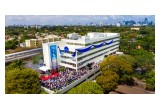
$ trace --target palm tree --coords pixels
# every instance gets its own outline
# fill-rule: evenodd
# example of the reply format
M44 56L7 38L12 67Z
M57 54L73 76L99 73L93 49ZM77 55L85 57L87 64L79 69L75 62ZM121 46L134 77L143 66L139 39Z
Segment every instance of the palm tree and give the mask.
M18 69L23 69L24 68L24 64L25 64L23 60L19 60L19 59L15 61L14 60L15 66L16 67L20 68Z

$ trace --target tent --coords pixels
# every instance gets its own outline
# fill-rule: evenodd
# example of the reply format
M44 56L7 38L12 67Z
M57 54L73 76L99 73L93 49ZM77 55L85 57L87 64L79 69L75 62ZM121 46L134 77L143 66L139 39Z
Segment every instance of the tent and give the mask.
M46 66L43 66L38 69L45 72L47 72L45 71L52 70Z

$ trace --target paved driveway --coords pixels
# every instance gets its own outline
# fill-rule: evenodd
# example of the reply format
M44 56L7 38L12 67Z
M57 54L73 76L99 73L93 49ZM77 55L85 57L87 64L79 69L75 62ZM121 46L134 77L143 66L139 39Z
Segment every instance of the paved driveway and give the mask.
M154 94L155 92L145 90L140 88L136 86L129 86L123 85L119 85L117 89L114 91L110 92L110 94L119 94L117 93L122 94Z

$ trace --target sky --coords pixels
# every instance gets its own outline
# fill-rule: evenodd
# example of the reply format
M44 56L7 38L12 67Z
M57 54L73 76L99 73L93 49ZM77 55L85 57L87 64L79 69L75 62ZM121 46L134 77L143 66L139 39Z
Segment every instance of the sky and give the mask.
M6 26L11 25L68 25L83 24L96 23L96 24L101 22L110 24L112 23L123 22L125 20L133 20L137 22L140 21L144 20L146 18L150 21L155 21L155 16L151 15L6 15L5 18L5 24Z

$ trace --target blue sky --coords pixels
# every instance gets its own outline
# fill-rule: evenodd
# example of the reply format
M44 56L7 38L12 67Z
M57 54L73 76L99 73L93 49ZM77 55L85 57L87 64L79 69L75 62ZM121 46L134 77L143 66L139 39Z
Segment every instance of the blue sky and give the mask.
M78 23L82 24L93 23L105 22L103 23L112 23L121 22L125 20L130 20L141 21L145 19L143 18L148 18L149 21L153 21L155 20L155 16L151 15L6 15L5 18L5 25L23 25L59 25L80 24Z

